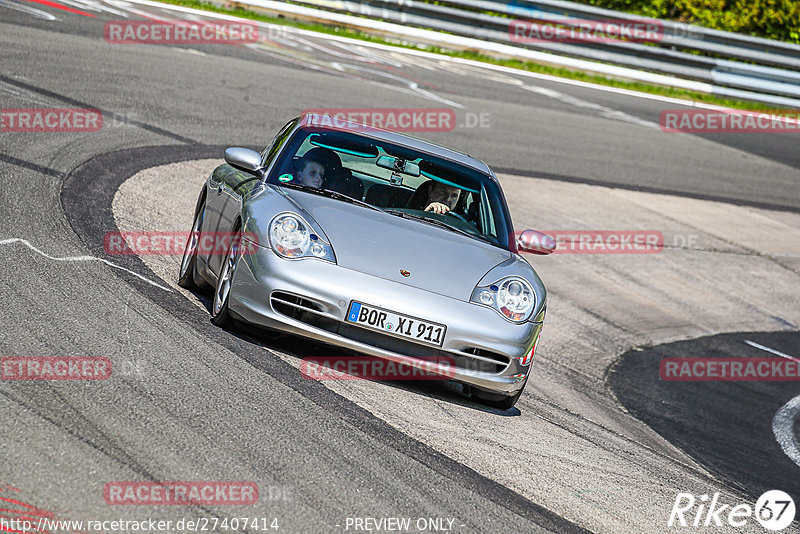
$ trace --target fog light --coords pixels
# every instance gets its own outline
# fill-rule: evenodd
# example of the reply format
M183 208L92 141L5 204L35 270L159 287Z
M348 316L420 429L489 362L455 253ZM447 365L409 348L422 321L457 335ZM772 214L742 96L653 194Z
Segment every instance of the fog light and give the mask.
M494 301L494 295L491 291L485 290L483 290L480 294L479 298L482 303L488 305L492 305Z
M315 256L318 257L324 257L326 253L326 251L323 245L319 243L314 243L310 248L311 253Z

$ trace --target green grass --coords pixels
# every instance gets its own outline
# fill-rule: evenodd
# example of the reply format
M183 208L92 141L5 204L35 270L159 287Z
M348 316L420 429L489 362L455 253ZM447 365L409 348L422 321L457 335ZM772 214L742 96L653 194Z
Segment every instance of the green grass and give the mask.
M753 102L722 98L713 95L671 87L655 85L612 78L580 71L533 62L493 57L473 51L453 50L376 36L359 30L340 26L294 20L288 18L271 16L240 8L227 8L199 0L157 0L164 3L221 13L252 20L351 38L370 42L411 49L420 50L452 57L461 58L537 73L651 94L676 98L745 110L778 113L787 111L774 106Z

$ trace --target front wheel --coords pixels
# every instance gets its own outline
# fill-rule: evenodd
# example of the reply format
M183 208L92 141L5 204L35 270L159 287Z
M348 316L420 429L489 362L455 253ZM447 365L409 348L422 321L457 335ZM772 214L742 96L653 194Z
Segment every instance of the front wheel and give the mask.
M233 321L228 310L233 277L236 267L241 240L241 233L236 231L230 245L222 265L220 271L214 291L214 295L211 308L212 322L219 327L227 328L233 325Z
M524 389L528 379L528 376L526 376L522 386L516 393L510 396L504 396L499 394L487 392L475 389L472 390L471 395L474 398L484 405L501 410L508 410L514 407L519 399Z
M521 389L515 394L496 401L482 401L486 404L492 407L502 410L507 410L512 408L515 406L521 395L523 390Z
M178 285L186 289L197 289L199 286L196 279L197 246L199 242L205 208L205 202L202 196L199 200L194 219L191 232L187 241L179 272Z

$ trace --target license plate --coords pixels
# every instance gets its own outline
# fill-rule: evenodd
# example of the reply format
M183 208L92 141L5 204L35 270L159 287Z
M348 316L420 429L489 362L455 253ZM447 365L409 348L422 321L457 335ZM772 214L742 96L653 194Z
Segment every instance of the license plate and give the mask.
M350 306L347 316L346 321L368 328L401 337L437 346L441 346L444 340L446 329L444 325L434 323L353 301Z

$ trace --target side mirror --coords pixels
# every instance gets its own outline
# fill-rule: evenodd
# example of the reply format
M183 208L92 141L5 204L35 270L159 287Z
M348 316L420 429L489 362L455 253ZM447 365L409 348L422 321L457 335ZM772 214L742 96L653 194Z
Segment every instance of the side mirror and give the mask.
M227 163L237 169L260 177L264 174L261 161L261 155L252 149L232 147L225 150L224 158Z
M553 253L557 246L556 241L549 235L533 230L528 229L521 232L517 239L517 246L520 251L541 255L547 255Z

